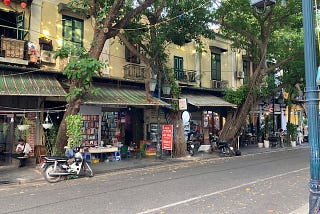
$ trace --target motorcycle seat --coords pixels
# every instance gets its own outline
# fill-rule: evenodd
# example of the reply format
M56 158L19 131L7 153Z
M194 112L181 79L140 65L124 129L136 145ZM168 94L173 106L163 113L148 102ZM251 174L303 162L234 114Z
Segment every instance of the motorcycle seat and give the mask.
M64 157L53 156L51 157L44 157L46 160L51 161L59 160L64 161L68 160L70 158Z

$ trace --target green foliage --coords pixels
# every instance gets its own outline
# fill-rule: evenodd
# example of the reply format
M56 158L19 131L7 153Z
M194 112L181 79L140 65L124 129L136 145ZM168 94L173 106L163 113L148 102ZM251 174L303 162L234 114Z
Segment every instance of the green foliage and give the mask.
M226 94L224 98L225 98L225 100L232 103L237 105L241 105L245 100L249 92L249 90L248 85L243 85L236 89L237 90L229 89L227 88L225 91Z
M69 57L69 62L62 72L65 74L69 80L76 82L76 87L72 88L72 89L67 96L67 101L77 96L81 96L89 90L91 85L92 77L98 74L101 69L103 68L104 64L98 60L90 57L87 51L83 48L78 48L67 46L56 51L56 57L65 58Z
M27 140L27 138L30 133L30 129L28 128L25 130L20 130L19 131L18 126L17 126L15 130L15 135L16 139L23 138L21 139ZM30 120L26 117L23 117L19 125L29 125L29 126L34 124L34 122Z
M82 115L80 114L74 114L76 115L71 115L67 116L66 120L67 128L68 146L70 146L72 148L79 146L82 140L82 124L83 126L82 119Z
M302 16L302 2L299 0L295 0L287 1L287 6L285 7L281 6L281 1L277 1L273 8L267 6L263 13L258 13L254 8L250 6L249 1L237 0L227 0L221 2L221 6L217 10L213 11L216 22L222 23L220 32L227 38L234 41L233 47L247 50L247 55L253 58L255 62L259 62L261 59L261 47L251 39L254 38L268 44L267 55L266 53L267 58L274 58L278 61L280 61L302 49L303 45ZM271 17L270 14L271 9L272 10ZM269 31L272 35L268 35Z
M56 145L56 140L58 129L59 128L55 125L54 125L49 129L44 131L45 137L46 138L45 143L47 154L48 156L52 156L52 155L56 154L57 150Z
M291 123L287 123L287 133L289 136L291 141L295 141L297 137L297 126L295 124Z
M272 128L272 116L270 116L269 114L264 116L264 120L262 122L260 131L261 131L263 137L264 135L265 139L269 134L269 133L273 131Z

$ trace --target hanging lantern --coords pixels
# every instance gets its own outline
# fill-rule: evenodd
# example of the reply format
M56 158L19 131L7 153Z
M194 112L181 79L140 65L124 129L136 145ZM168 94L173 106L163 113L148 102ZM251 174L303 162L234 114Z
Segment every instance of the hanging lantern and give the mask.
M25 9L27 7L27 3L24 1L23 0L20 4L22 9Z
M10 0L4 0L4 4L7 6L11 5L10 4Z

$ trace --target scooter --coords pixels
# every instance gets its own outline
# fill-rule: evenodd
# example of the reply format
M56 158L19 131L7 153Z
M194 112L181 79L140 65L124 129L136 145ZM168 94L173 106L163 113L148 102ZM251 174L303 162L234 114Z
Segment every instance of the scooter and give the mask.
M223 141L219 140L218 136L214 135L211 133L209 133L209 138L212 152L216 150L219 153L224 155L225 156L229 157L235 155L236 155L236 153L230 143L226 141Z
M58 182L63 179L66 179L70 177L75 176L73 177L80 175L80 173L82 173L86 176L91 177L95 176L91 168L87 162L83 157L79 151L80 150L75 150L75 153L74 158L71 159L66 157L43 157L43 162L41 166L41 167L45 180L49 182L50 183L54 183ZM71 161L74 161L71 163L67 163Z
M234 149L230 144L229 142L225 141L218 140L217 143L217 149L218 153L222 154L227 157L230 157L235 155L235 153Z
M191 156L195 156L193 155L198 152L198 150L200 147L200 142L196 140L193 134L190 134L189 138L187 142L187 150Z

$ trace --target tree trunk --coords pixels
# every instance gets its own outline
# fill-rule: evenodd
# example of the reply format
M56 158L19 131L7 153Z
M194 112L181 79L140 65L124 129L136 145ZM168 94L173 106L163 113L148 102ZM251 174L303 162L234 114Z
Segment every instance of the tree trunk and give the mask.
M252 105L255 101L257 99L257 95L254 93L250 93L247 97L247 98L243 104L237 108L226 122L219 137L222 141L223 140L231 142L234 146L237 141L237 136L241 133L239 133L241 127L244 123Z
M171 115L174 132L174 138L173 140L174 144L173 151L174 157L181 157L186 156L186 150L187 152L186 145L184 134L184 126L181 117L181 112L179 111L177 112L172 112Z
M235 145L237 141L237 137L239 136L241 126L245 123L246 119L247 116L251 108L256 101L258 97L257 93L254 91L258 88L259 88L265 75L266 70L262 68L259 66L256 71L255 71L251 80L250 81L249 85L250 91L248 95L243 104L236 109L231 115L224 125L220 135L219 138L222 140L228 141Z

